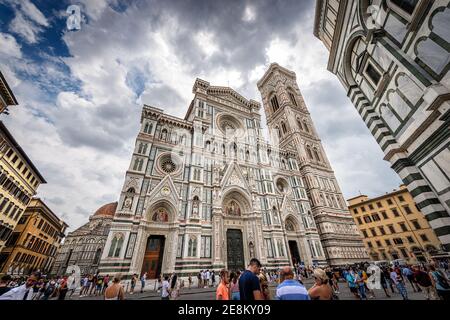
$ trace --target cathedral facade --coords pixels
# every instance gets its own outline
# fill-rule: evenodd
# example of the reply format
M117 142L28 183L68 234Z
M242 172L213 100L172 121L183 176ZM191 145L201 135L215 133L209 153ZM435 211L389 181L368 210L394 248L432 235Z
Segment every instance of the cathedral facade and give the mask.
M125 276L147 272L150 278L158 277L162 273L176 272L181 274L196 273L202 269L243 269L252 257L257 257L268 269L289 265L340 265L363 261L368 257L330 166L298 87L295 73L273 63L257 85L261 93L269 131L269 143L263 136L261 125L260 103L245 98L229 87L212 86L204 80L196 79L193 88L194 97L184 119L165 114L161 109L144 105L141 117L141 127L137 137L135 147L100 263L100 273L120 273Z

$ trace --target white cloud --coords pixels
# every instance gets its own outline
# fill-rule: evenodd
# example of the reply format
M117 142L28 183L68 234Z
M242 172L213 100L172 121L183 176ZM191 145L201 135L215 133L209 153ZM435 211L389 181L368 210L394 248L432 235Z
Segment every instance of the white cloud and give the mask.
M217 53L219 49L217 45L214 41L214 37L212 33L204 32L206 31L201 31L196 34L195 39L196 40L199 47L206 55L208 57L215 53L216 51Z
M17 11L15 18L11 21L10 26L10 31L14 32L14 33L18 34L26 40L27 42L32 44L38 42L37 35L41 30L41 28L37 26L28 20L25 19L22 13L18 12Z
M0 55L11 56L11 57L20 58L22 57L21 47L13 36L9 34L0 32Z
M80 1L75 3L75 4L79 3L84 5L86 12L80 12L83 14L87 13L86 14L92 19L97 20L103 13L108 7L109 3L115 3L118 1L122 1L120 0L114 0L110 1L106 0L94 0L96 1L88 0L80 0Z
M256 39L252 26L265 19L256 19L257 11L262 16L264 11L248 5L243 17L249 30L240 30L244 37L238 39L236 34L221 28L222 24L204 23L198 29L189 25L195 18L183 20L187 12L175 13L159 9L158 1L146 6L131 6L124 12L117 12L108 7L108 1L81 1L90 19L79 31L66 33L63 37L71 56L62 60L71 72L66 74L59 60L48 57L47 62L40 65L33 65L24 57L12 65L10 72L20 71L31 77L17 82L14 91L21 105L7 120L8 126L49 183L40 187L39 193L58 214L68 218L72 229L87 221L87 217L103 204L118 199L138 130L142 103L165 109L166 113L183 118L192 98L192 86L197 76L217 86L231 86L245 97L260 100L256 84L271 62L276 62L296 72L299 84L344 193L348 197L354 195L356 189L368 188L364 192L377 192L390 183L386 190L395 186L388 165L381 160L381 152L368 131L361 135L362 121L346 97L344 89L338 86L328 104L320 100L323 92L314 89L328 83L337 83L336 77L326 70L328 52L311 33L313 11L287 35L265 33ZM0 48L5 54L17 55L21 48L10 36L2 34L8 46ZM348 128L357 123L358 135L343 130L341 137L335 134L340 124L335 121L342 114ZM69 77L80 82L80 90L63 89L57 90L59 85L69 81ZM31 26L43 27L36 12L32 21L29 13L25 16L20 11L19 16ZM39 31L29 30L24 25L22 32L29 42L38 40ZM55 89L57 93L52 102L44 88ZM129 76L144 73L130 85ZM381 172L391 176L378 178L370 172ZM249 42L253 47L248 50L239 50ZM231 18L229 12L225 12L221 19ZM373 156L372 150L379 150L379 157ZM8 65L7 60L0 60L0 66ZM237 13L237 19L242 25L241 16ZM44 74L37 82L34 77ZM354 171L355 167L362 168L361 172ZM141 95L135 92L141 87Z
M243 21L250 22L255 20L256 18L256 13L255 8L249 5L248 4L245 8L244 12L243 17L242 16Z
M10 23L9 30L19 35L25 39L28 43L33 44L39 42L39 35L44 29L44 27L48 27L49 25L48 21L39 9L32 3L28 0L16 0L11 3L13 7L15 13L15 17Z
M31 20L37 24L41 25L48 28L49 24L47 20L41 11L32 3L28 0L21 0L19 1L15 1L20 7L21 11Z

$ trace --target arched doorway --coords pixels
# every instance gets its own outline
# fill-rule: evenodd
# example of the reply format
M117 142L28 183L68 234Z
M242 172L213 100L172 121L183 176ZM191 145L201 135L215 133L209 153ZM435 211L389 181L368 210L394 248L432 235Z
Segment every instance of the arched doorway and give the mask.
M296 220L291 216L290 216L286 218L285 223L284 225L286 234L288 239L288 243L292 265L296 266L302 263L301 256L300 256L296 233L298 230L298 224Z
M233 271L241 270L245 269L246 259L254 258L249 255L255 255L255 246L254 239L251 233L249 233L243 221L244 217L251 211L250 206L250 201L245 193L239 188L230 188L225 194L222 204L222 208L224 224L224 229L226 230L225 237L226 253L224 256L228 270Z
M144 255L144 257L141 274L147 273L147 279L155 279L160 277L161 271L164 251L165 241L165 237L160 235L152 235L148 237Z
M242 235L242 231L238 229L228 229L226 234L227 238L227 266L229 271L236 271L245 269L244 256Z
M150 207L146 216L148 223L148 228L146 231L146 237L143 238L145 246L143 253L142 267L140 271L141 275L147 272L147 279L154 279L159 278L162 272L168 268L171 268L170 263L172 263L170 257L165 257L165 250L171 238L171 234L175 231L171 229L171 224L174 219L174 210L175 210L171 204L165 201L158 201Z

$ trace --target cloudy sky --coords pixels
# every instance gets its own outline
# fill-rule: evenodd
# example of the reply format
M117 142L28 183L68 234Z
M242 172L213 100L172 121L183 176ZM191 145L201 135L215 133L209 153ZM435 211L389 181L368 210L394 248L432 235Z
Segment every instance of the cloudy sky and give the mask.
M328 53L323 44L312 35L315 1L186 1L134 1L102 0L60 1L0 0L0 67L21 106L11 108L10 115L0 116L49 183L39 188L38 193L57 214L68 222L72 230L87 221L87 217L103 204L117 200L138 130L142 104L146 103L163 109L170 114L183 117L192 98L192 86L197 76L215 85L230 86L246 97L261 101L256 83L272 61L296 72L299 85L346 199L363 192L371 197L397 188L401 181L383 159L382 152L347 97L337 78L326 70ZM67 7L72 4L79 5L82 14L81 31L67 31Z

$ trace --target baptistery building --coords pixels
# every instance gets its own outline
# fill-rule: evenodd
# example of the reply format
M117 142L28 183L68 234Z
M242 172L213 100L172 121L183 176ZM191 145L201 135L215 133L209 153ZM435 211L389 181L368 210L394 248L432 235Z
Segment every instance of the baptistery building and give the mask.
M51 274L56 275L64 275L70 266L79 266L81 274L94 274L98 271L101 255L104 248L109 231L117 206L117 202L112 202L104 205L97 209L89 218L88 222L77 229L68 234L64 242L58 250Z
M299 264L310 265L344 265L368 259L364 246L344 200L338 184L296 82L296 74L276 64L272 64L258 84L266 114L269 139L265 138L261 126L260 102L247 99L229 87L215 86L198 78L193 85L193 98L183 119L172 116L153 106L144 105L140 121L141 125L99 267L102 274L120 273L125 276L146 273L152 279L163 273L177 272L183 275L205 269L243 269L252 257L256 257L268 268Z

